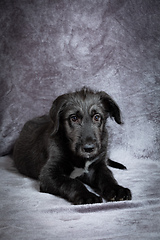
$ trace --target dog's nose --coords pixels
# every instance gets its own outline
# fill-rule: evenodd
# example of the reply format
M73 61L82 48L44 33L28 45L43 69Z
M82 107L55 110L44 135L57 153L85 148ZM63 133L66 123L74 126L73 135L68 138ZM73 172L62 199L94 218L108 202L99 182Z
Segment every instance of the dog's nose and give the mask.
M93 151L95 147L95 145L91 143L87 143L89 144L85 144L84 147L84 151L89 153Z

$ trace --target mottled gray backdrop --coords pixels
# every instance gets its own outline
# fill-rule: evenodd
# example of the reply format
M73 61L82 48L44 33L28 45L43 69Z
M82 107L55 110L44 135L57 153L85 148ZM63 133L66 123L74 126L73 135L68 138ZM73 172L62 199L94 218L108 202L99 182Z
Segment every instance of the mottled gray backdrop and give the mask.
M80 88L85 85L98 90L103 90L110 94L118 103L122 111L124 126L118 126L112 120L108 120L108 126L110 139L109 154L116 152L129 152L138 158L148 158L159 160L159 141L160 133L159 122L160 76L160 0L154 0L120 0L45 0L32 1L22 0L0 0L0 7L0 130L0 151L2 155L7 154L10 150L22 126L28 119L48 112L54 99L60 94Z

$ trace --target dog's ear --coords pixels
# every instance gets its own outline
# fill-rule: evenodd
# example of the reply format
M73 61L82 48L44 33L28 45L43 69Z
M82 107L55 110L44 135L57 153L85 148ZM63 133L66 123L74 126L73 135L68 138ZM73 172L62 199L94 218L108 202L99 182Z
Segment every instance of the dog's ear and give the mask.
M100 91L100 98L105 108L105 110L109 115L111 118L115 118L114 119L118 124L122 124L121 117L120 109L119 108L115 101L106 93L102 91L101 93Z
M54 135L58 132L60 123L60 117L63 111L65 105L67 101L67 98L65 93L64 95L62 95L56 98L53 103L49 113L50 115L50 117L53 123L53 128L52 135Z

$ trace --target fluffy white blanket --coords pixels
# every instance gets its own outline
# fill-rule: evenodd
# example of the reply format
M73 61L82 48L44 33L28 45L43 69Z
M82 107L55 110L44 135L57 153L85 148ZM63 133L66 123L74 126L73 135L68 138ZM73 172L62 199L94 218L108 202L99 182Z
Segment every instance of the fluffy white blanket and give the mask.
M159 186L160 182L160 167L157 161L146 160L138 160L126 153L119 153L123 159L122 163L127 164L128 170L122 170L112 169L117 180L122 184L132 190L133 200L122 202L116 202L88 205L83 205L75 206L60 198L52 195L39 192L39 183L21 175L16 170L10 157L1 157L0 162L0 202L1 206L0 213L0 239L3 240L27 240L36 239L40 240L67 239L129 239L133 240L137 239L160 240L160 190ZM125 160L129 158L130 161Z

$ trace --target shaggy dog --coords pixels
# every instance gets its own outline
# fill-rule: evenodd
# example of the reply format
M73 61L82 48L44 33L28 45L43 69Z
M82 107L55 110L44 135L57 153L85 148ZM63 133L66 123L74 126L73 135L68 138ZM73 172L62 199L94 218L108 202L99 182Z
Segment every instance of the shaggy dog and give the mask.
M119 124L121 124L120 111L117 105L106 92L95 92L87 88L83 88L82 90L72 93L65 94L57 98L53 103L48 116L39 117L27 122L24 126L16 143L14 149L14 160L19 172L33 178L40 180L40 191L60 196L74 204L83 204L98 203L102 202L102 198L108 201L131 200L131 194L130 190L119 185L114 178L111 172L106 165L105 158L106 160L107 132L105 128L106 119L110 116ZM87 190L84 183L92 187L97 195ZM124 167L110 160L109 163L114 166Z

